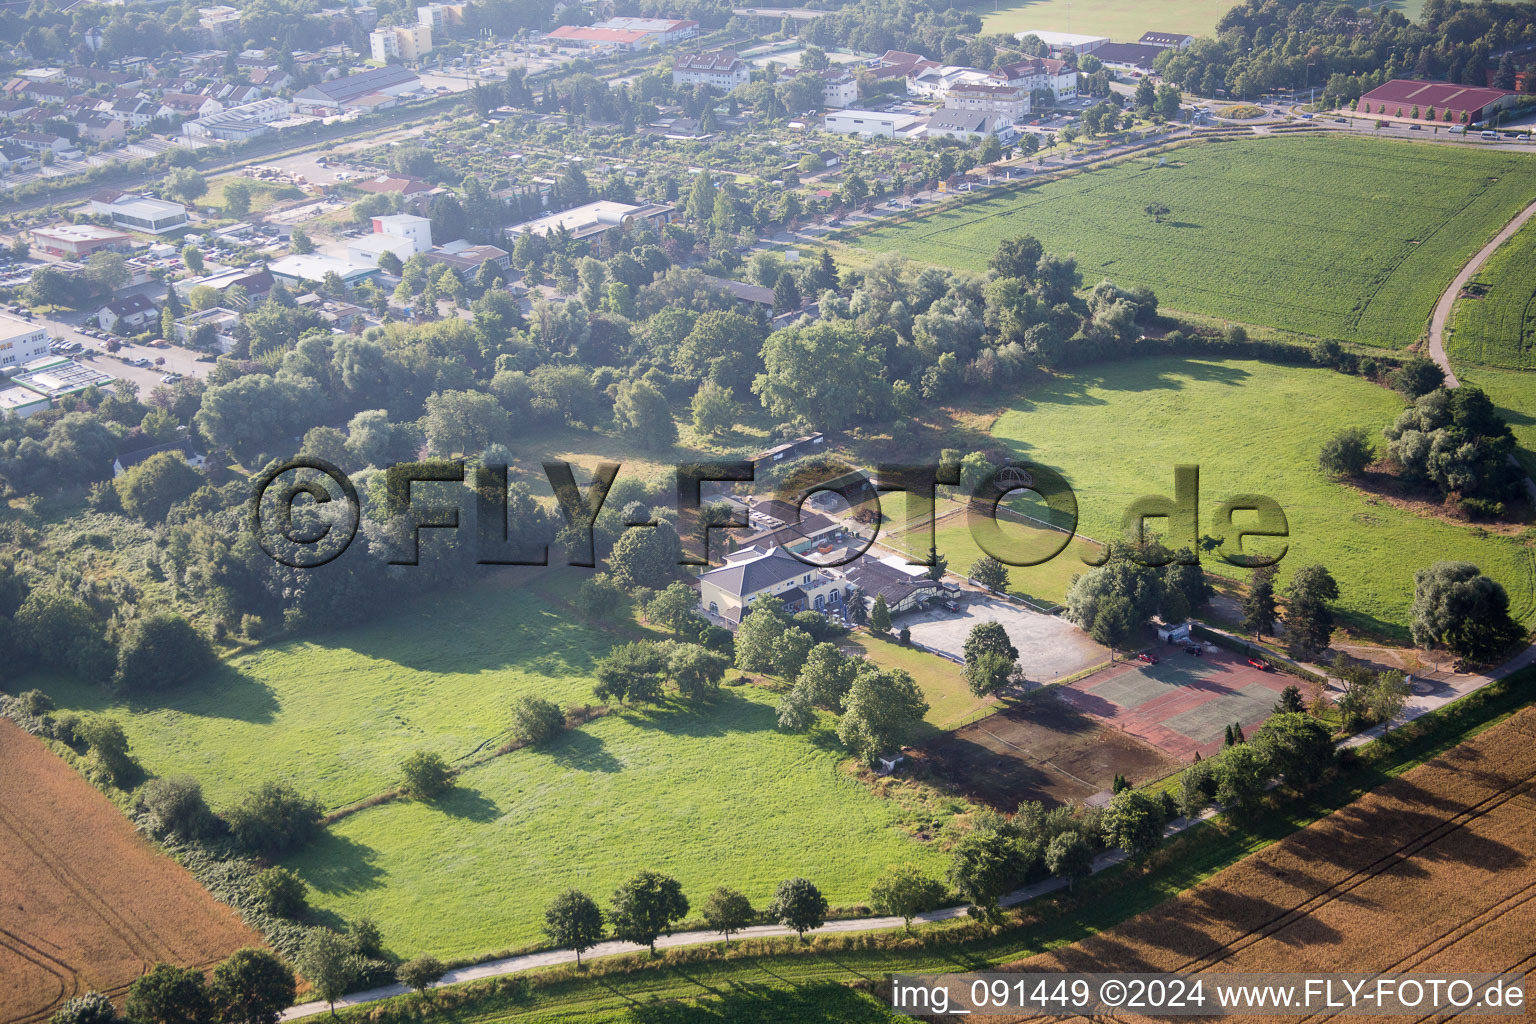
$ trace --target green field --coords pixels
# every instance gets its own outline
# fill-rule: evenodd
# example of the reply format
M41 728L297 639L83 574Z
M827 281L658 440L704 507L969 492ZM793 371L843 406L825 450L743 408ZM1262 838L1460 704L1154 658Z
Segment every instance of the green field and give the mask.
M399 760L415 749L433 750L453 761L504 735L510 700L528 693L565 703L591 700L590 666L617 638L575 621L528 591L492 584L458 595L437 595L419 611L308 641L279 643L230 660L205 679L171 693L124 700L93 686L53 681L46 686L62 707L121 713L135 753L157 774L187 773L199 778L212 804L225 805L262 782L279 778L318 793L329 808L345 805L397 784Z
M1230 0L1058 0L1025 0L1006 4L1000 0L987 0L967 5L983 19L983 30L988 33L1014 33L1031 29L1105 36L1117 42L1135 42L1146 31L1180 32L1198 36L1214 36L1216 23L1235 4Z
M1469 283L1468 291L1482 293L1480 297L1466 295L1459 299L1453 311L1446 340L1447 353L1452 359L1509 368L1536 369L1536 219L1528 222L1494 253Z
M324 839L288 862L314 887L313 904L346 917L369 915L379 923L393 948L405 956L426 950L440 956L469 956L539 941L543 907L560 891L578 886L605 903L618 882L643 866L673 874L695 900L719 883L735 885L761 906L781 879L801 874L817 882L834 906L864 901L870 884L889 862L913 862L939 873L943 856L909 839L896 823L897 804L877 798L838 767L847 756L831 733L821 728L807 736L777 731L772 692L749 686L726 688L713 707L620 713L596 720L542 748L514 752L464 773L454 794L436 804L398 802L373 808L332 825Z
M857 904L887 863L910 860L940 872L940 855L908 838L897 822L898 804L877 797L841 769L848 755L827 727L790 735L775 728L775 693L752 686L726 687L712 704L615 713L572 730L545 749L518 751L468 767L452 795L433 805L407 801L380 804L343 818L291 862L312 887L312 904L322 912L375 918L398 953L466 957L537 942L544 904L560 890L579 885L604 901L622 879L643 865L674 873L693 897L725 882L764 902L781 879L800 873L817 881L834 904ZM129 701L58 679L25 681L46 688L63 710L106 711L121 720L136 757L155 775L194 775L217 808L268 779L285 779L338 807L398 784L400 759L420 748L458 759L504 740L510 701L519 694L538 693L565 704L591 701L591 661L638 630L626 619L607 632L572 622L557 598L582 571L535 578L536 591L495 583L433 600L425 610L304 642L282 643L236 659L175 694Z
M1515 436L1518 446L1514 454L1529 475L1536 475L1536 371L1521 371L1457 362L1452 363L1460 380L1465 384L1474 385L1484 390L1495 403L1501 416L1508 422Z
M1118 536L1124 507L1140 494L1172 494L1175 463L1199 464L1202 524L1208 524L1220 499L1232 493L1255 492L1273 497L1287 513L1291 536L1281 575L1312 562L1324 563L1341 583L1343 617L1356 624L1398 638L1405 637L1415 569L1441 558L1474 562L1508 588L1514 613L1529 624L1536 616L1531 547L1497 535L1479 537L1470 529L1398 508L1326 478L1315 465L1321 443L1340 429L1361 425L1375 434L1403 407L1400 396L1367 382L1322 369L1284 367L1254 361L1158 359L1130 361L1058 379L1020 399L997 422L994 432L1025 457L1059 468L1077 491L1081 533L1098 538ZM1241 571L1209 558L1205 564L1215 572L1237 576Z
M1358 138L1311 136L1196 145L1175 150L1160 167L1157 158L1140 158L874 230L853 239L856 246L961 269L982 271L1000 240L1022 234L1035 234L1050 251L1075 254L1088 286L1107 276L1120 284L1150 286L1166 308L1397 349L1421 335L1438 295L1460 266L1526 203L1536 186L1536 159L1528 155ZM1153 200L1167 204L1172 215L1159 225L1142 211Z
M1010 34L1033 29L1105 36L1117 42L1135 42L1146 31L1178 32L1203 37L1215 35L1215 29L1222 16L1236 4L1229 0L1025 0L1008 3L1001 0L978 0L966 6L982 17L984 32ZM1425 0L1390 0L1385 6L1398 10L1415 21L1421 13Z

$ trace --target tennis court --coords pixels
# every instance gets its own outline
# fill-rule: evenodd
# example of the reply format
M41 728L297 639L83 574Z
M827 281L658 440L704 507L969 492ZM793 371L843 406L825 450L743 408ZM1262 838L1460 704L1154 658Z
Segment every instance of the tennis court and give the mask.
M1281 691L1298 680L1286 673L1259 670L1237 655L1221 649L1197 658L1184 653L1181 645L1154 648L1159 664L1128 661L1057 689L1060 698L1075 709L1108 726L1148 742L1180 760L1189 762L1197 751L1204 757L1222 748L1226 726L1239 722L1247 735L1270 715Z

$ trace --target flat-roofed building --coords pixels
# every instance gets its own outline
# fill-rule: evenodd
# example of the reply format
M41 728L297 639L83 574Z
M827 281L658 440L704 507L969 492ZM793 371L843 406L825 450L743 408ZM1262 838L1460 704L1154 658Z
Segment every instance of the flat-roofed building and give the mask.
M8 314L0 314L0 368L21 366L47 355L49 338L46 327Z
M609 201L599 201L551 214L505 228L506 237L513 238L520 234L547 235L565 230L575 239L599 239L610 232L626 230L641 223L649 222L658 226L670 222L676 207L670 204L649 204L640 206Z
M65 357L52 356L34 360L23 365L19 371L12 374L14 384L54 400L84 391L93 387L101 387L114 382L114 377L95 368Z
M1082 54L1091 52L1110 41L1107 37L1036 29L1014 32L1015 38L1021 41L1030 36L1036 37L1054 53L1069 53Z
M152 234L165 234L180 230L188 224L186 208L183 204L142 196L124 195L104 204L93 199L92 205L94 209L109 216L115 226L129 230Z
M132 238L128 233L92 224L58 224L32 229L30 233L33 245L43 251L55 256L82 257L102 249L113 250L132 248Z
M921 125L923 119L917 114L901 112L887 112L852 109L846 109L827 113L823 127L830 132L875 137L893 138L910 132Z

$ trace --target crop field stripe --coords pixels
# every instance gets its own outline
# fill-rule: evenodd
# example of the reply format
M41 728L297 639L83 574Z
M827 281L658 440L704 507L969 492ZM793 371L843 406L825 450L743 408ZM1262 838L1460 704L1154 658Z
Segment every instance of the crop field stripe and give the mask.
M153 928L144 923L131 921L110 904L97 895L89 884L59 858L49 854L46 842L24 823L0 808L0 822L55 880L98 917L108 930L119 938L125 946L150 964L172 956L170 948Z
M1035 234L1052 251L1077 254L1086 278L1106 274L1154 288L1165 306L1312 334L1347 336L1359 332L1367 342L1399 348L1423 331L1444 278L1507 220L1505 208L1536 163L1482 152L1414 152L1411 144L1364 138L1317 137L1289 142L1254 138L1219 146L1208 142L1171 150L1178 163L1159 168L1146 155L1054 178L894 224L856 229L844 237L863 249L897 251L920 261L980 270L1001 238L1024 232ZM1171 228L1142 216L1141 205L1154 190L1174 209Z
M1388 965L1376 968L1374 972L1380 975L1406 973L1430 958L1452 948L1463 939L1492 923L1511 911L1523 906L1536 897L1536 880L1471 918L1458 923L1424 945ZM1321 1013L1301 1018L1298 1024L1331 1019L1335 1014ZM1441 1014L1430 1014L1418 1020L1424 1020ZM1508 970L1497 973L1512 973Z
M1528 794L1536 772L1504 787L1454 816L1443 820L1365 867L1357 870L1308 899L1201 957L1189 960L1175 970L1180 972L1203 966L1213 966L1290 924L1307 916L1448 836L1518 796Z
M82 986L76 969L33 945L14 933L0 926L0 946L9 950L19 958L37 967L55 979L58 984L58 993L52 1006L82 993ZM5 1018L5 1024L30 1024L34 1021L46 1020L52 1013L51 1008L38 1014L29 1014L12 1018Z

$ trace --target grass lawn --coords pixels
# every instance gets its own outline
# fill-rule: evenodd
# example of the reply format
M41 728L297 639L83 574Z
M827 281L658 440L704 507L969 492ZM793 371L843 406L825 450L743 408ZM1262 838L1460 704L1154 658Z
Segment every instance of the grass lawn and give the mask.
M524 749L486 763L463 774L457 791L436 805L404 801L375 807L334 824L323 840L287 862L313 886L312 904L349 918L367 914L378 922L392 948L406 956L429 951L444 958L482 954L541 940L542 911L554 894L575 886L605 903L618 883L641 867L672 873L695 903L717 883L738 887L761 907L781 879L801 874L816 881L833 905L860 904L873 880L890 862L914 863L937 875L943 856L909 838L896 823L897 804L872 794L838 767L846 756L825 724L806 736L777 731L773 693L754 687L725 687L714 706L624 712L595 720L540 749Z
M1189 360L1157 358L1098 367L1033 390L998 419L994 433L1025 457L1060 469L1078 493L1081 533L1102 539L1119 535L1121 516L1131 500L1142 494L1173 494L1173 465L1192 462L1201 466L1201 520L1203 529L1225 495L1253 492L1279 501L1289 520L1289 550L1281 564L1282 585L1292 570L1317 561L1327 566L1339 581L1344 619L1391 637L1405 637L1415 569L1440 559L1473 561L1509 590L1513 613L1529 624L1536 616L1529 546L1401 509L1327 479L1315 465L1322 442L1345 427L1363 426L1374 435L1403 407L1400 396L1364 381L1322 369L1284 367L1248 360ZM1243 575L1222 561L1207 559L1208 568L1225 575ZM1257 551L1270 540L1255 539L1245 542Z
M1135 42L1146 31L1182 32L1198 36L1214 36L1216 23L1234 4L1228 0L1160 0L1156 4L1141 0L1026 0L1006 4L998 0L982 0L967 6L983 18L983 30L988 33L1013 33L1032 29L1107 36L1116 42Z
M857 246L960 269L982 271L1000 240L1025 233L1036 235L1050 252L1075 254L1087 285L1108 277L1125 286L1149 285L1165 307L1315 335L1401 349L1421 334L1440 291L1461 265L1526 203L1536 184L1536 159L1528 155L1369 139L1313 136L1199 144L1174 150L1163 167L1155 157L1141 158L874 230L853 239ZM1154 199L1170 207L1171 217L1158 225L1142 211Z
M452 760L468 755L505 733L511 699L533 693L564 704L591 700L591 664L619 638L579 622L527 590L489 582L461 593L435 595L421 610L305 641L281 642L229 660L204 679L167 694L123 700L97 687L54 679L39 682L65 710L107 711L121 719L135 754L155 774L193 774L215 807L228 804L262 781L281 779L319 794L329 808L345 805L397 784L399 761L417 749L433 750Z
M1527 223L1496 251L1469 283L1469 290L1485 289L1481 297L1465 296L1459 299L1453 311L1446 342L1447 353L1452 359L1508 368L1536 369L1536 219Z
M997 708L997 700L990 698L978 698L970 691L961 666L942 657L900 644L894 639L882 640L866 634L853 633L843 643L844 647L855 647L883 670L900 669L909 673L919 685L930 706L925 721L937 731L947 731L973 721L983 713Z

